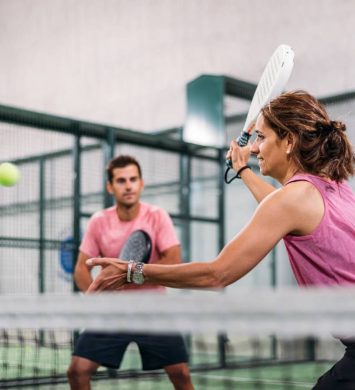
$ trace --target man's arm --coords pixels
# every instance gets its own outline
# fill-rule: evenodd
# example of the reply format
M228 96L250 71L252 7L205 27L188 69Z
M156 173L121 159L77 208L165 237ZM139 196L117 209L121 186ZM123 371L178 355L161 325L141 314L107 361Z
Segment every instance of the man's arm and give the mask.
M74 279L79 289L84 292L88 289L93 280L90 272L92 268L86 264L86 260L88 260L91 256L88 255L82 252L79 252L74 272Z
M181 263L181 249L180 245L176 245L167 249L161 253L159 259L158 259L153 263L160 264L177 264Z

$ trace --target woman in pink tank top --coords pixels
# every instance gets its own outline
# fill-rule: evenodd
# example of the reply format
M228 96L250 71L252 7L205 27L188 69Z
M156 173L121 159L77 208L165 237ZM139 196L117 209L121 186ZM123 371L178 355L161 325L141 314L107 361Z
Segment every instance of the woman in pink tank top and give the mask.
M339 121L332 121L319 101L304 91L296 91L280 95L263 108L255 124L256 141L241 149L234 140L226 157L232 160L233 168L260 203L249 223L226 245L216 259L209 262L196 262L170 266L147 264L131 271L139 274L139 280L177 288L203 287L224 287L238 280L255 267L282 238L285 242L292 269L299 285L342 285L355 284L355 195L345 181L354 174L355 157L351 144L347 138L345 125ZM320 378L313 390L335 389L340 390L355 389L355 343L348 340L345 355L334 367ZM99 291L107 288L107 280L116 275L117 281L115 288L120 289L126 282L127 264L110 258L96 259L88 260L91 265L101 265L105 267L90 287L89 291ZM277 180L283 187L276 189L249 170L248 161L251 154L256 155L261 173ZM258 237L257 246L254 237Z

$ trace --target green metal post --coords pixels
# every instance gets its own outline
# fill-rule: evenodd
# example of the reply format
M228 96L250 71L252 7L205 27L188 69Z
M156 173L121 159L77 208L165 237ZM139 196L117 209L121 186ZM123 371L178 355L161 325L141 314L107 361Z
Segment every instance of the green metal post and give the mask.
M187 88L187 114L183 137L186 142L190 142L198 144L221 147L225 142L225 122L224 107L225 81L223 76L203 75L188 83Z
M45 161L42 156L39 160L39 258L38 279L39 285L38 287L40 295L45 292L45 253L44 249L45 241L45 231L44 227L45 221Z
M81 239L80 235L81 203L81 147L79 127L76 125L77 133L74 137L73 160L74 181L73 184L73 268L74 270L77 258ZM79 290L73 278L73 291L79 291Z
M106 133L106 139L103 143L103 147L104 151L103 150L104 160L104 167L106 167L110 160L114 157L115 151L115 132L113 128L107 128ZM111 195L107 192L106 187L107 178L105 172L103 172L103 181L104 203L104 209L113 205L113 199Z
M218 183L218 222L219 250L222 250L225 244L225 206L225 185L224 181L225 161L225 152L222 148L219 152L219 158ZM228 341L228 337L226 333L220 333L218 336L219 360L220 367L227 367L227 359L226 348Z
M182 222L183 229L182 230L182 256L184 261L190 261L191 253L191 238L190 203L191 191L190 187L191 177L191 160L190 156L186 155L181 155L180 158L180 213L186 217Z
M190 207L191 185L191 160L190 156L180 153L179 166L180 185L179 192L179 206L180 214L184 216L184 218L181 222L182 227L181 232L181 236L182 258L184 262L189 262L191 259L191 232ZM185 335L185 341L188 351L191 352L192 344L192 340L191 335Z

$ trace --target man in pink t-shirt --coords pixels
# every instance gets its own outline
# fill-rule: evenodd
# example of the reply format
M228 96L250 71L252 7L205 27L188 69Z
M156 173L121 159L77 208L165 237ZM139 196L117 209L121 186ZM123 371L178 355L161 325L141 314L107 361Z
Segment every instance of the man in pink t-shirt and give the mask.
M130 156L119 156L110 162L107 169L108 180L107 185L107 191L115 197L116 205L93 214L89 222L81 246L74 274L76 284L82 291L86 291L92 281L91 268L86 265L86 260L93 257L118 257L125 242L133 231L143 230L150 236L152 243L152 250L149 263L176 264L181 262L180 247L172 222L167 212L158 207L141 202L140 198L144 185L140 166L136 159ZM188 358L182 335L157 336L132 333L101 333L84 331L80 336L76 345L68 372L68 378L72 390L89 389L92 374L102 365L111 368L119 368L122 358L129 343L133 342L137 343L141 356L143 369L148 370L164 368L176 389L187 390L193 389L187 362ZM141 286L131 283L125 289L135 289L150 288L163 289L161 286L145 284Z

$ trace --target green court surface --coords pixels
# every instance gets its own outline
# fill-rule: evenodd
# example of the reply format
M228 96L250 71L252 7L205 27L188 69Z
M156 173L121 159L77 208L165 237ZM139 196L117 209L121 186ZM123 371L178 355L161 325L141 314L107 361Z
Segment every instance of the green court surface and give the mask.
M282 389L293 390L311 389L319 376L331 367L331 363L298 363L296 364L285 364L281 366L259 367L258 368L217 370L202 372L195 372L192 374L194 386L196 390L216 390L231 389L250 390L254 389L265 390L275 390ZM164 375L160 377L152 378L117 379L94 381L92 386L92 390L111 390L115 389L126 390L150 389L159 390L166 390L173 389L172 385ZM39 389L65 390L69 388L67 384L59 385L47 385ZM35 390L34 386L31 390Z
M254 389L273 390L311 389L319 376L330 368L333 363L308 362L302 363L266 365L252 368L224 369L201 371L193 371L192 376L196 390L200 389L207 390L237 389L250 390ZM3 346L0 358L0 379L10 379L50 376L60 374L65 382L65 374L71 358L71 351L67 345L58 347L54 349L43 347L37 349L26 345L20 346ZM92 390L109 390L113 389L128 390L147 389L162 390L172 389L172 386L164 373L160 375L131 378L97 379L93 381ZM138 350L133 344L128 350L122 362L121 370L140 370L141 364ZM217 361L217 354L193 354L195 364L212 364ZM26 387L26 389L46 389L61 390L68 389L68 384L47 385L32 387Z

